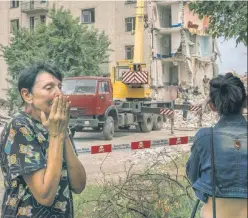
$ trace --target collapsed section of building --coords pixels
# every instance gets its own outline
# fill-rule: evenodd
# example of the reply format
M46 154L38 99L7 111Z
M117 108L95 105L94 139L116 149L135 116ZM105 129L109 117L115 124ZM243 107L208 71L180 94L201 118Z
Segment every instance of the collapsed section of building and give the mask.
M169 100L174 100L177 96L178 87L185 89L197 89L200 93L204 94L204 77L206 74L206 78L211 78L218 74L218 67L215 61L220 54L216 41L209 35L207 35L205 31L208 26L209 19L206 17L200 20L197 15L190 11L188 3L183 1L159 1L151 0L147 6L149 21L149 37L151 41L152 56L151 59L151 87L153 88L152 95L152 99Z

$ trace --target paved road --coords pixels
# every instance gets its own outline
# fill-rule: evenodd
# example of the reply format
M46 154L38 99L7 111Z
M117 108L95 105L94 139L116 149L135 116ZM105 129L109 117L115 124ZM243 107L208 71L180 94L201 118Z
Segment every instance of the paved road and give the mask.
M153 140L166 139L177 136L193 136L196 132L191 130L189 131L183 131L175 130L175 133L173 134L170 133L170 130L164 129L160 131L153 131L149 133L143 133L138 130L134 129L130 129L132 130L123 130L115 132L115 137L110 141L105 141L101 132L76 132L75 136L74 137L74 141L76 145L77 148L88 148L93 145L115 144L130 143L128 142L147 140ZM0 125L0 135L3 128Z
M122 130L122 131L115 132L115 136L112 141L107 141L103 139L102 133L82 132L83 133L77 132L74 137L74 141L76 145L77 148L87 148L93 145L114 144L118 144L127 143L135 141L148 140L154 140L165 139L177 136L193 136L195 133L195 131L175 131L175 134L171 135L169 130L164 129L160 131L153 131L149 133L142 133L138 130L132 129L133 130L126 131Z

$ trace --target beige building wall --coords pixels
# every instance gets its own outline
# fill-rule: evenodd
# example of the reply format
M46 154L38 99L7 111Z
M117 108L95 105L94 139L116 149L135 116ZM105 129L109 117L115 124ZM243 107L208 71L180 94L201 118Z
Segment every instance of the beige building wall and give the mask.
M130 17L135 17L135 8L136 4L128 4L124 1L57 1L48 1L48 7L51 8L54 6L58 8L62 7L71 11L72 15L81 18L82 9L95 8L95 20L94 24L88 24L91 26L105 32L108 36L111 43L110 48L114 51L110 53L109 63L101 66L102 71L106 73L110 72L111 66L115 65L116 61L125 59L125 46L134 45L134 35L125 31L125 18ZM6 45L10 43L10 21L13 19L19 19L19 23L21 27L29 28L29 18L35 16L35 23L38 23L40 15L46 15L46 11L33 11L35 12L22 13L21 6L21 1L18 8L10 8L10 1L0 1L0 13L1 17L0 22L0 44ZM1 56L0 59L0 98L6 98L6 93L2 89L7 87L7 83L5 79L7 75L7 65ZM147 65L147 70L150 71L150 58L151 54L150 43L148 36L147 30L145 30L144 39L144 60Z
M8 23L9 17L9 12L8 8L9 4L8 2L0 2L0 17L1 15L0 24L0 44L5 45L7 45L9 42L8 37L9 39L9 21ZM3 90L7 88L7 82L4 80L6 79L7 65L6 65L1 53L0 54L0 98L6 98L6 92Z
M26 14L22 13L21 12L21 8L19 3L19 7L15 8L11 8L10 5L10 1L0 1L0 44L4 45L4 46L8 45L11 41L11 34L10 32L11 28L10 24L11 20L18 19L19 19L19 25L23 27L28 27L29 25ZM7 65L1 53L0 54L0 98L6 99L6 93L5 89L8 88L8 83L6 82L7 74Z

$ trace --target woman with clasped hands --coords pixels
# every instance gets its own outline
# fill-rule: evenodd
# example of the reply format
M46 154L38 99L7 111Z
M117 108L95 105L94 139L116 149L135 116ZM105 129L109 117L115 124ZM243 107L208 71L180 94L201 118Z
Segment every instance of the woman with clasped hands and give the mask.
M16 114L6 126L1 135L0 160L2 170L4 177L5 190L2 208L2 217L58 217L65 218L74 217L73 212L73 205L72 192L78 194L82 192L85 187L86 181L86 175L85 170L78 158L74 144L68 130L70 104L67 97L63 96L61 89L62 83L62 76L60 71L53 66L43 63L36 63L21 72L18 82L18 89L24 103L24 111Z

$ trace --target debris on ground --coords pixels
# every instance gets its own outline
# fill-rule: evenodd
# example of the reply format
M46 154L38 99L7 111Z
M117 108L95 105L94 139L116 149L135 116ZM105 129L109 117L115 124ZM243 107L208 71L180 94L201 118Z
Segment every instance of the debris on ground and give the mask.
M207 104L207 100L206 96L202 94L194 95L195 94L189 92L187 96L187 101L192 105L201 105L204 109L203 115L202 118L202 126L204 127L208 127L213 125L217 122L219 118L217 113L212 111L211 110ZM193 130L200 128L198 126L199 114L196 113L198 112L192 111L188 111L187 118L183 120L183 111L181 110L177 110L175 111L174 122L174 129ZM171 127L170 119L169 118L165 124L164 122L164 129L170 129ZM176 99L175 104L183 104L183 99L179 97L179 98Z

